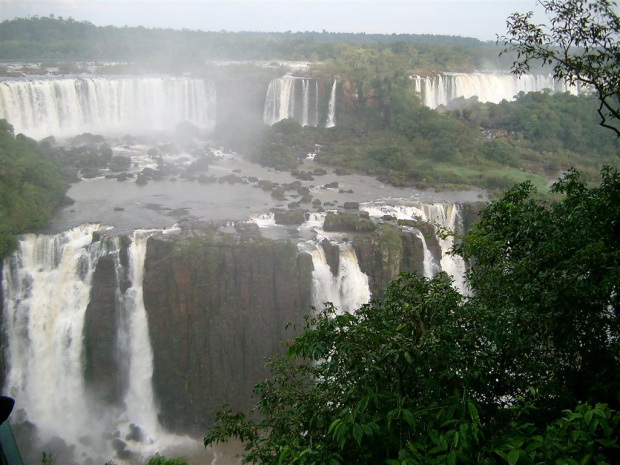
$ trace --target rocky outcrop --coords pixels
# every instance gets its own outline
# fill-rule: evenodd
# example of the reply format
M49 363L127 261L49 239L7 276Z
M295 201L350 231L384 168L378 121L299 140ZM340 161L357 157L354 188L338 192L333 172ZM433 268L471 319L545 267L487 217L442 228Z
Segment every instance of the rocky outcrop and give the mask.
M149 238L145 263L144 298L154 356L154 390L160 406L160 419L163 425L175 431L201 433L212 423L216 411L225 403L243 409L250 407L253 386L269 374L264 364L265 358L282 349L281 342L294 336L294 328L284 329L289 321L299 329L311 303L312 260L308 254L298 255L295 244L255 238L234 238L218 239L208 235L187 241L156 238Z
M84 326L84 351L85 369L84 374L86 386L96 398L110 404L117 404L122 399L122 395L126 387L123 374L122 363L119 359L118 346L118 336L117 282L115 256L107 255L99 259L93 275L90 301L86 310Z
M426 222L417 221L402 225L398 228L388 223L384 224L371 235L359 235L353 241L360 268L369 278L370 289L374 298L381 298L384 290L392 279L397 278L400 272L414 272L424 275L424 248L421 237L411 228L417 229L423 236L428 249L438 263L440 261L442 251L436 236L435 226Z
M373 234L356 237L353 242L361 271L365 273L369 278L369 283L371 292L374 298L381 298L383 291L387 286L390 281L396 278L401 270L401 262L403 258L403 246L401 238L401 231L397 228L389 224L385 224Z
M4 294L2 286L2 282L0 280L0 386L5 386L6 377L7 373L6 358L7 354L5 352L7 346L4 327L3 328L4 316ZM0 270L4 269L3 268L3 260L0 260Z

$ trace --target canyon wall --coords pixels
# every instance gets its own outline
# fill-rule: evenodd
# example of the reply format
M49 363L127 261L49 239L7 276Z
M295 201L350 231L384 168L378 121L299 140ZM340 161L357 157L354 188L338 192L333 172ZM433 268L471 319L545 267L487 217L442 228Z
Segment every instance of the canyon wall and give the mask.
M145 265L144 296L154 356L153 382L160 409L160 420L164 426L178 432L201 432L212 423L215 413L224 402L239 408L249 408L253 386L269 374L264 364L265 358L282 349L281 341L294 337L293 327L286 331L287 321L300 327L311 303L311 285L312 263L308 255L299 255L293 243L256 239L227 243L199 237L183 244L151 237L148 243Z

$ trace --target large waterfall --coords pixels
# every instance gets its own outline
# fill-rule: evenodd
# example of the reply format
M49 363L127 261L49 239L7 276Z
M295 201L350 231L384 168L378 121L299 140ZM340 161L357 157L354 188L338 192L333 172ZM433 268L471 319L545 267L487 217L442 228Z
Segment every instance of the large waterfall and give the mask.
M476 96L480 102L500 103L504 99L510 101L521 92L541 91L545 89L550 89L555 92L566 92L577 93L577 88L555 81L551 75L523 75L519 77L511 74L487 73L445 73L430 77L412 76L415 91L419 93L423 104L431 108L436 108L442 105L446 105L455 98L470 98Z
M23 133L34 138L41 138L51 135L58 137L77 135L84 132L125 134L132 131L174 130L176 124L186 120L200 127L212 127L215 123L215 103L216 95L214 86L210 81L181 77L130 77L122 78L100 77L82 77L78 78L58 78L26 80L8 80L0 82L0 119L4 118L14 126L16 133Z
M276 78L271 81L268 88L266 96L263 115L263 119L266 124L271 125L284 119L290 118L294 119L303 126L318 126L319 122L318 110L319 92L318 81L314 79L289 76L285 76L281 78Z
M3 326L7 341L8 370L5 392L18 400L12 422L27 421L35 427L30 443L32 447L43 447L60 441L66 445L59 458L62 463L87 463L86 457L103 461L151 456L168 445L186 443L186 438L174 438L162 431L159 425L151 382L153 370L152 353L142 295L142 282L147 233L136 232L127 250L129 286L123 294L117 287L117 358L124 363L127 373L114 373L118 378L127 377L127 385L121 404L115 405L105 402L88 389L84 378L85 334L86 312L91 296L93 274L98 261L107 254L115 258L117 276L123 273L119 261L119 240L106 238L93 242L93 234L102 234L99 226L85 225L55 236L24 235L20 238L18 251L4 263L3 272L4 309Z

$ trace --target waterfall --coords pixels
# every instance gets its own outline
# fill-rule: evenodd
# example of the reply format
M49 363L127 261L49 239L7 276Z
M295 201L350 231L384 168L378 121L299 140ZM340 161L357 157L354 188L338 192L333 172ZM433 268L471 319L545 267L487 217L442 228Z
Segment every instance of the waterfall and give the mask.
M117 274L122 267L119 262L119 240L106 238L92 243L93 232L102 232L101 226L85 225L55 236L24 235L20 238L18 251L4 261L3 272L4 307L3 326L7 340L7 358L9 367L5 391L17 400L17 409L12 418L33 423L42 444L60 439L70 448L74 448L73 459L82 464L88 456L103 461L113 458L118 463L123 463L123 457L114 457L118 442L113 448L114 438L121 438L123 453L140 457L151 456L169 446L190 445L189 440L165 433L159 425L152 386L153 360L143 299L142 288L147 237L153 232L136 231L128 250L129 262L127 272L131 285L122 296L117 289L119 357L126 363L128 380L122 406L108 405L88 394L83 375L83 339L86 309L90 300L92 276L98 260L104 255L111 254L115 257ZM132 438L138 427L142 438Z
M437 264L432 254L427 245L425 236L420 230L414 229L413 231L416 236L420 241L422 245L423 251L424 262L423 263L423 275L427 278L431 278L439 272L440 268Z
M579 93L577 88L557 81L550 75L527 75L517 76L510 74L488 73L446 73L431 77L412 76L414 90L419 93L423 104L431 108L436 108L441 105L446 105L455 98L470 98L476 96L480 102L486 102L499 103L503 100L511 100L521 92L541 91L545 89L550 89L555 92L570 92L574 94Z
M423 219L449 231L457 233L462 232L462 222L458 207L458 205L449 203L451 204L427 204L423 205ZM442 270L452 276L454 285L462 294L466 294L465 283L465 277L466 267L465 263L461 257L449 255L449 252L454 244L454 236L443 237L438 234L438 239L442 254L440 262Z
M322 246L313 242L307 242L299 245L301 250L311 253L313 260L313 305L318 309L322 309L325 302L331 302L342 313L351 312L369 302L371 295L367 276L360 270L356 255L351 245L342 243L338 244L340 249L339 265L337 275L333 274L326 257L325 252Z
M388 205L368 203L361 206L363 210L368 212L371 217L380 218L386 215L391 215L398 219L420 221L428 223L440 228L457 233L462 232L462 221L458 205L450 203L444 203L428 204L418 203L411 205ZM424 256L424 276L432 276L441 270L452 276L454 285L461 293L465 293L465 279L466 265L461 257L449 255L454 242L454 238L451 236L444 238L438 235L437 240L441 250L441 254L438 265L436 260L428 249L424 236L418 231L423 242Z
M174 130L176 124L187 121L205 129L215 125L216 94L214 85L209 81L180 77L133 77L121 78L97 77L27 80L9 80L0 82L0 118L4 118L14 126L16 134L22 132L31 137L40 139L47 136L66 137L86 132L103 133L125 133L132 131Z
M337 82L338 81L334 80L331 91L330 96L328 107L328 111L327 118L325 126L326 128L330 128L335 126L335 114L336 98Z
M302 107L301 126L308 126L309 116L309 104L310 100L309 93L309 89L310 89L308 80L302 80L302 89L303 103Z
M291 118L295 119L298 123L304 126L318 126L318 83L314 79L289 76L283 76L285 77L272 79L268 87L263 113L263 120L265 124L272 125L284 119ZM315 81L315 85L311 86L311 81ZM314 99L311 97L314 92Z
M4 308L3 325L7 341L7 359L9 367L5 389L8 394L17 400L17 406L27 420L35 424L41 435L47 438L58 437L71 444L86 435L101 436L104 432L102 424L89 407L82 372L82 340L85 311L89 301L92 275L98 259L107 253L107 241L92 242L92 234L101 230L99 226L88 225L76 228L56 236L25 235L20 238L18 251L4 261L3 272Z

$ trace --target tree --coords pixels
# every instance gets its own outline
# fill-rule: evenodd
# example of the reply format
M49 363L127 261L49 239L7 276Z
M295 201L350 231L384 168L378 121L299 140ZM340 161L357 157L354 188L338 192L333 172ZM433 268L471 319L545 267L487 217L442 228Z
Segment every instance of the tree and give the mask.
M206 445L235 436L246 445L245 463L369 464L464 463L547 463L578 458L581 463L613 463L620 458L618 443L620 371L620 174L605 168L599 187L588 188L576 172L570 172L552 190L564 199L553 204L538 200L530 183L518 185L483 210L480 222L468 231L454 251L473 263L466 278L472 294L466 299L452 288L450 279L442 273L431 280L407 273L389 285L383 301L370 302L351 314L339 314L331 304L308 319L302 333L288 345L287 353L271 360L272 377L256 386L257 406L248 416L223 408L205 441Z
M620 55L620 18L617 13L617 3L613 0L538 0L550 17L550 25L532 23L533 13L514 13L507 20L508 34L499 38L507 47L504 52L516 52L517 58L512 67L514 73L518 75L528 72L533 64L551 65L553 69L553 76L560 81L565 81L572 85L585 84L595 92L600 104L598 110L601 120L601 125L612 130L620 138Z
M44 227L66 190L66 184L61 178L60 170L57 164L37 142L21 134L14 136L12 126L4 120L0 120L0 259L11 253L16 245L16 235L28 231Z

